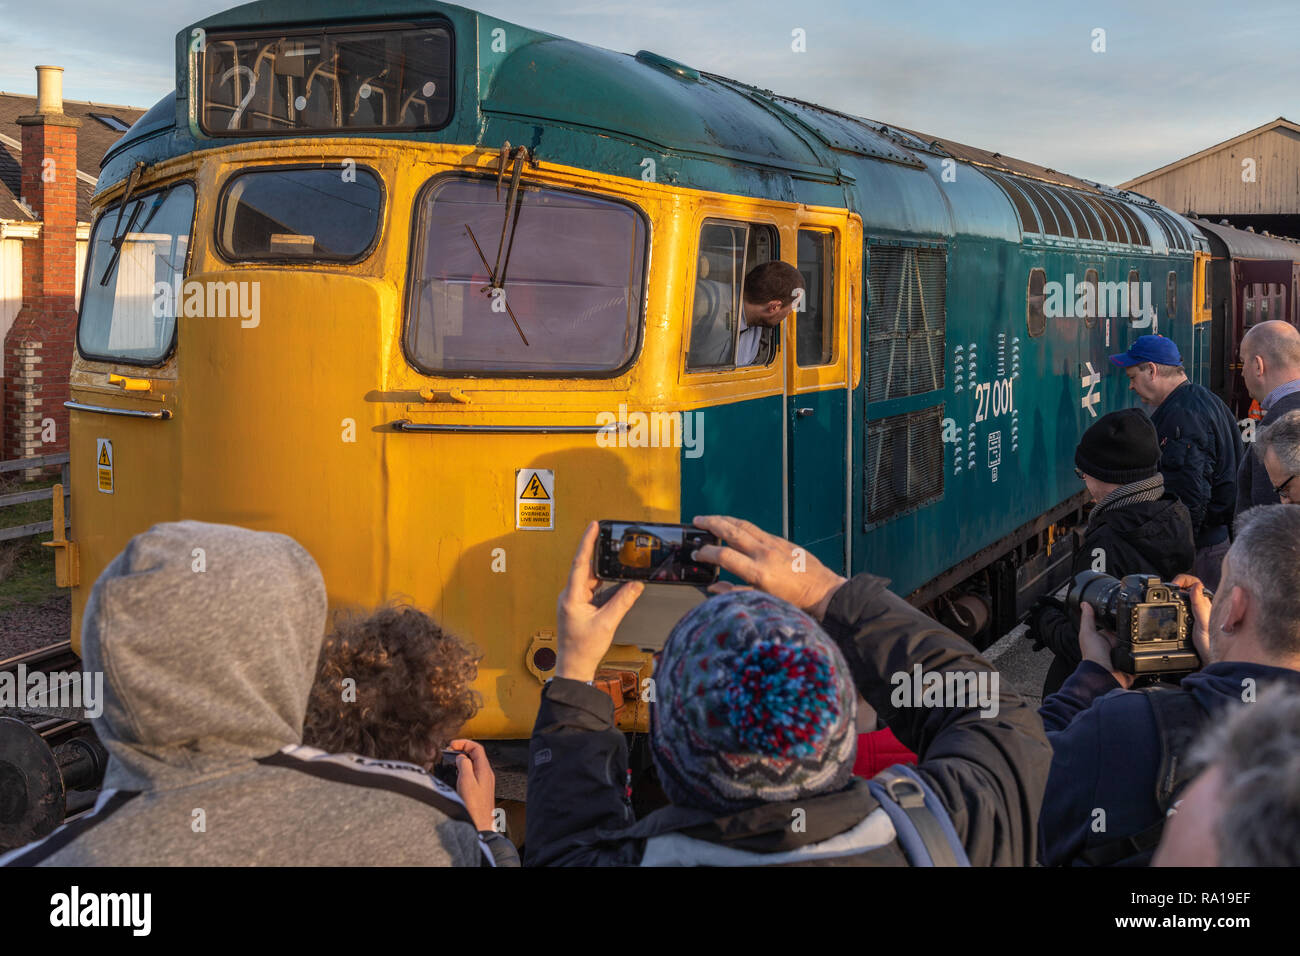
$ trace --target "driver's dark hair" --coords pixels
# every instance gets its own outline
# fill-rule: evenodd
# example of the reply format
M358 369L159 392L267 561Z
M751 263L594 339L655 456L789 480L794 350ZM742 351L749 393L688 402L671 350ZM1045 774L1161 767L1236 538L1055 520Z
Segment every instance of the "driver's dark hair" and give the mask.
M745 278L743 292L745 301L758 306L778 299L783 307L790 305L794 297L795 290L805 288L804 280L800 272L792 266L780 260L773 260L761 264L751 269Z

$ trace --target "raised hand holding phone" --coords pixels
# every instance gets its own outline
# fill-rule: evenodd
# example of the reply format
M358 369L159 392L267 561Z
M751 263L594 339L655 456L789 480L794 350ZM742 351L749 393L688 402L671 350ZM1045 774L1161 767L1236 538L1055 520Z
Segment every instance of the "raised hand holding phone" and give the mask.
M592 602L598 579L593 570L593 558L599 526L594 520L587 527L574 558L567 586L560 594L557 603L557 655L555 677L586 681L593 680L600 662L608 651L618 626L644 589L644 584L634 580L624 583L611 598L600 607Z
M694 519L694 524L709 531L728 543L724 545L706 545L696 552L695 559L716 564L750 584L794 605L820 621L824 616L831 597L847 579L825 567L816 557L789 541L763 531L748 521L727 516L701 516ZM711 593L719 594L736 589L736 585L718 581L709 588Z

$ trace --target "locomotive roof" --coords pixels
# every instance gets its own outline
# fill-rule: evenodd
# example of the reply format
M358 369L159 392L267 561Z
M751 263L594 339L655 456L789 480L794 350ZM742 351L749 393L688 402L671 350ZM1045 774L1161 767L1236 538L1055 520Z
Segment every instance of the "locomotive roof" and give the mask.
M101 186L121 180L140 146L149 162L217 144L189 127L188 51L193 30L279 29L331 23L416 22L439 16L449 21L458 38L457 114L449 127L437 132L396 130L366 136L497 145L503 138L541 137L541 156L639 177L642 150L658 151L662 161L661 182L828 205L843 205L845 188L864 177L860 194L882 189L912 193L905 209L881 212L883 226L900 231L943 234L953 229L1020 240L1010 201L985 177L965 177L958 189L936 189L935 169L952 161L1109 196L1148 209L1160 209L1152 200L998 153L836 111L700 71L646 51L631 56L512 24L462 7L419 0L376 0L359 18L353 0L260 0L213 15L177 33L177 90L143 117L106 157ZM491 53L494 31L505 29L506 53ZM465 67L467 52L477 48L477 70ZM274 134L241 135L243 142Z
M364 19L359 20L352 0L257 0L211 16L178 33L178 48L186 48L193 28L208 30L266 28L345 20L360 22L446 16L456 27L475 26L481 47L497 24L509 30L509 53L501 57L480 57L479 101L481 110L572 123L603 131L618 131L649 144L797 170L836 168L831 151L855 153L919 168L918 152L925 152L1086 190L1096 190L1097 184L994 152L837 111L699 71L647 51L634 55L607 50L503 21L462 7L419 0L383 0L367 5Z

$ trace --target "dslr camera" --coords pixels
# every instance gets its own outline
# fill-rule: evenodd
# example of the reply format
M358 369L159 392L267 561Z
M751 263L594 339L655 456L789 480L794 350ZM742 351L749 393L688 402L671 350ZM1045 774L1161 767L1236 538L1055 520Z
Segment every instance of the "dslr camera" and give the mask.
M1097 627L1118 634L1118 644L1112 651L1112 664L1120 672L1142 676L1177 675L1199 670L1201 662L1192 642L1193 615L1188 591L1162 582L1157 575L1135 574L1126 576L1121 580L1096 571L1083 571L1075 577L1066 602L1067 612L1077 629L1080 622L1080 607L1086 603L1093 608Z

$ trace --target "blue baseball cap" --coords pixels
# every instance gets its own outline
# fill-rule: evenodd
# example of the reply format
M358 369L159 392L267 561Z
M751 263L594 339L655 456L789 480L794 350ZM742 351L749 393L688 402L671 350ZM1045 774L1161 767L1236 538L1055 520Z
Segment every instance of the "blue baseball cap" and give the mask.
M1182 360L1178 347L1172 340L1160 335L1149 334L1138 337L1127 351L1109 356L1111 362L1120 368L1128 368L1147 362L1151 362L1162 365L1181 366Z

